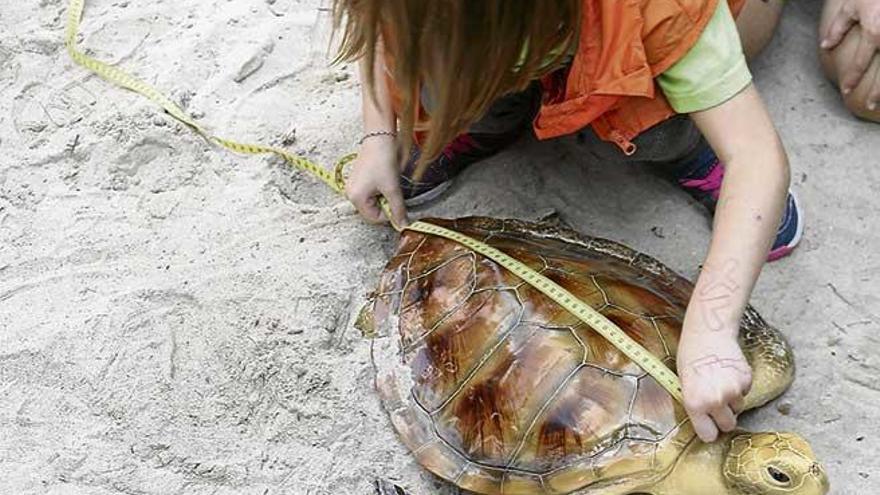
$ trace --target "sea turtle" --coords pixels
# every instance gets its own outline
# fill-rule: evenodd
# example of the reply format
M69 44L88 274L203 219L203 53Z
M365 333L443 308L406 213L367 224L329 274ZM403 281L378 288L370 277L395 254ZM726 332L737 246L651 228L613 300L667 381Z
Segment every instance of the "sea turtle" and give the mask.
M793 433L736 431L709 445L699 442L682 408L657 382L603 338L552 301L492 261L452 241L406 230L374 293L358 319L358 327L371 339L378 393L401 439L425 469L465 490L482 494L679 495L825 494L830 486L807 441ZM476 217L432 222L477 238L528 264L600 311L672 368L684 312L693 285L654 259L612 241L588 237L559 226ZM742 321L740 343L754 370L754 384L746 403L755 408L782 394L795 375L791 351L784 338L749 307Z

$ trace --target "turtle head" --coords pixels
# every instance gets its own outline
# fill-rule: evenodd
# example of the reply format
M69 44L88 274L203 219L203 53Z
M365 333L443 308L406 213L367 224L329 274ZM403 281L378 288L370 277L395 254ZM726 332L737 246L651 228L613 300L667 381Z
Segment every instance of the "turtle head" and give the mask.
M733 489L732 493L738 493L752 495L824 495L829 491L830 487L826 473L817 460L809 444L800 436L790 433L744 433L730 437L729 451L724 463L723 473L726 483Z

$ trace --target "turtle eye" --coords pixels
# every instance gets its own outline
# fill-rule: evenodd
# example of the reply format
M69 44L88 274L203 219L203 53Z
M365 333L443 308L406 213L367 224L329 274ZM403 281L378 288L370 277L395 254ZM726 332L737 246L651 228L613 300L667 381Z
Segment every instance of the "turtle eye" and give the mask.
M791 482L791 478L785 473L773 466L768 466L767 471L771 478L778 483L787 485Z

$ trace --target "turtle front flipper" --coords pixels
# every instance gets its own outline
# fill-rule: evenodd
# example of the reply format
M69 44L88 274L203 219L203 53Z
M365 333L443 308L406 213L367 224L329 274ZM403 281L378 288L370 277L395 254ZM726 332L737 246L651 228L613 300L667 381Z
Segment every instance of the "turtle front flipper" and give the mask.
M740 345L753 370L752 375L752 387L745 399L745 409L752 409L757 408L780 396L793 382L795 370L794 357L790 346L783 335L776 329L767 324L757 312L752 307L748 307L744 313L740 335Z
M367 339L374 339L377 335L377 331L373 311L374 302L371 298L363 306L359 312L354 324L354 327L359 330L362 336Z
M409 495L405 490L398 486L386 480L380 479L376 479L374 483L376 489L375 491L375 495Z

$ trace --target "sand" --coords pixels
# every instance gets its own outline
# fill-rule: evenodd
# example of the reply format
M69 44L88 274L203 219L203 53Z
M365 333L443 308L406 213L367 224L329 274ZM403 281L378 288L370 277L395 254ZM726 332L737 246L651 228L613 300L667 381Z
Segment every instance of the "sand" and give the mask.
M217 151L140 97L111 86L71 63L62 47L65 1L5 2L0 9L0 455L0 494L367 494L374 476L391 477L418 494L455 493L418 468L395 436L373 390L368 347L350 323L396 242L391 229L365 225L342 199L276 160ZM786 397L743 420L748 428L794 430L808 437L830 472L835 494L869 494L880 490L880 376L879 203L875 200L880 182L880 128L848 116L831 85L822 78L814 53L818 1L792 2L776 41L755 66L756 78L788 147L794 170L794 185L809 215L804 243L794 256L766 268L752 302L790 337L800 364L797 381ZM327 65L328 11L319 0L145 2L88 0L81 42L96 57L117 63L165 91L214 131L230 137L282 145L327 164L352 149L360 133L357 77L353 67ZM694 276L710 235L707 215L681 192L647 168L594 162L567 139L545 144L527 140L465 174L452 194L419 215L460 216L475 214L533 219L554 211L582 232L617 239L654 255L686 275Z

